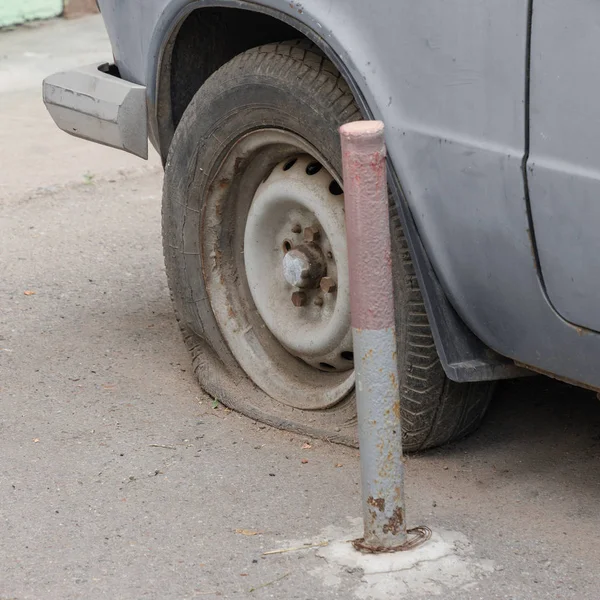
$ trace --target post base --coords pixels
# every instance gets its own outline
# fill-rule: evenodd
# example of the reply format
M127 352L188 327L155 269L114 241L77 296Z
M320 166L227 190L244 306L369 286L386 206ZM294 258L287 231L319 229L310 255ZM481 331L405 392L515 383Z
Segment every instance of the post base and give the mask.
M432 534L432 530L425 526L418 526L407 531L407 540L402 544L394 546L374 546L367 543L364 538L360 538L356 539L351 542L354 548L359 551L366 554L373 554L390 553L410 550L416 548L430 539Z

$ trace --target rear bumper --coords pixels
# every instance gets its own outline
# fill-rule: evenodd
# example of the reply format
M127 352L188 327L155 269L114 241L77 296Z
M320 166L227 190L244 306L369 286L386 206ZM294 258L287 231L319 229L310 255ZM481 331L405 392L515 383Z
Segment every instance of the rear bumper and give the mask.
M56 73L46 78L43 83L43 100L51 116L59 128L71 135L126 151L145 159L148 159L148 137L146 91L146 87L126 81L111 73L112 69L106 64L84 66L70 71Z

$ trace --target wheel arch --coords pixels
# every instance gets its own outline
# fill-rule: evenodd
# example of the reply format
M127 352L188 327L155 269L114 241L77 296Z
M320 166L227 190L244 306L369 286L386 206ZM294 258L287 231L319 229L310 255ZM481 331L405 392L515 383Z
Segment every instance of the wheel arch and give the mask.
M346 53L339 53L307 22L275 9L245 0L173 0L165 9L156 27L150 46L147 76L149 127L151 139L164 161L179 118L195 93L211 74L236 55L260 44L299 38L308 38L332 61L351 89L365 119L373 118L373 114L352 72L356 72ZM447 376L454 381L481 381L519 376L526 372L491 350L473 334L460 318L450 303L434 271L418 232L393 165L389 162L389 183L403 226L427 310L438 353ZM186 85L173 85L175 76ZM303 12L298 4L299 17Z

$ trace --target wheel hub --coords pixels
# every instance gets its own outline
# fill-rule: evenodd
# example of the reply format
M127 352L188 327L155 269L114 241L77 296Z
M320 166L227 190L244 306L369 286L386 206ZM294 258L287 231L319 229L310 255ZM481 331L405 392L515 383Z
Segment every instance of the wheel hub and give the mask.
M285 253L282 260L283 266L283 275L288 284L293 287L302 288L315 288L319 286L319 283L325 272L326 265L324 256L322 251L318 245L313 244L303 244L296 247Z

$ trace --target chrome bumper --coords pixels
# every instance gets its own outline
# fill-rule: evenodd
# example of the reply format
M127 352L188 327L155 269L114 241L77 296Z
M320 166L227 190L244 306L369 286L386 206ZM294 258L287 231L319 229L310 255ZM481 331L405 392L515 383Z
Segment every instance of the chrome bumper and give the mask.
M144 159L148 159L148 144L146 88L112 75L108 64L87 66L51 75L43 81L43 100L50 114L58 127L71 135L127 151Z

